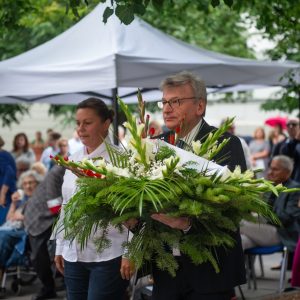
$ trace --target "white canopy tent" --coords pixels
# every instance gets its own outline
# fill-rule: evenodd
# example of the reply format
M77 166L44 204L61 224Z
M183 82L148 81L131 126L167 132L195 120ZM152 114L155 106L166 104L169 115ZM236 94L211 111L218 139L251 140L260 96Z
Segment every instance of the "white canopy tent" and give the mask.
M97 95L103 98L114 98L117 92L122 98L130 89L130 93L138 87L151 89L157 88L161 80L167 75L184 70L192 71L200 75L205 81L208 87L223 87L241 85L257 85L272 86L285 85L287 81L279 79L289 70L299 68L299 64L292 62L270 62L238 58L209 51L193 46L175 39L152 27L137 17L129 26L124 25L114 16L110 17L106 25L101 20L106 4L99 4L92 12L71 28L48 42L29 51L0 63L0 103L14 103L20 101L32 102L36 101L52 103L63 103L78 102L90 95ZM126 88L118 92L116 88Z
M286 81L279 81L286 71L300 67L300 65L293 62L269 62L238 58L220 54L195 47L175 39L154 28L137 18L128 26L120 24L119 20L114 16L109 19L107 24L103 24L101 20L105 4L99 4L93 11L70 29L46 43L20 55L0 63L0 103L6 98L29 101L50 95L89 92L101 93L108 96L112 96L110 90L114 88L138 88L157 88L161 80L167 75L183 70L189 70L201 75L209 87L244 85L285 85Z

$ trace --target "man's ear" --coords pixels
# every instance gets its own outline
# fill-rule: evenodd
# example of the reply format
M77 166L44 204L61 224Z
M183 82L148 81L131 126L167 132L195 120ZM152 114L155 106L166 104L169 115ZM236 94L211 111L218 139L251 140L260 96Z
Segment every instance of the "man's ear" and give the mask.
M206 105L206 101L201 99L201 100L198 101L197 105L196 114L199 116L203 116L205 115Z

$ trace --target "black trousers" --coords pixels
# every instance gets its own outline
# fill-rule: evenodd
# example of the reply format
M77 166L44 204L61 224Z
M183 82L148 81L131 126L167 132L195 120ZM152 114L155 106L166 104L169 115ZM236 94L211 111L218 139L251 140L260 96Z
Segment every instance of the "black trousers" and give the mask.
M39 278L43 285L43 291L47 292L51 292L55 290L55 284L52 270L51 265L52 265L48 249L48 241L51 235L52 227L51 225L46 231L41 234L37 236L31 236L29 233L29 239L31 250L31 261L37 273L38 278Z
M166 271L162 271L154 267L153 270L154 288L153 286L152 300L163 300L167 299L178 300L230 300L235 294L233 289L228 290L209 293L204 293L191 285L189 281L189 277L192 276L187 268L185 268L185 265L181 263L180 258L178 261L179 265L179 269L178 269L175 277L173 277ZM202 275L205 276L205 274ZM198 279L201 280L201 278Z

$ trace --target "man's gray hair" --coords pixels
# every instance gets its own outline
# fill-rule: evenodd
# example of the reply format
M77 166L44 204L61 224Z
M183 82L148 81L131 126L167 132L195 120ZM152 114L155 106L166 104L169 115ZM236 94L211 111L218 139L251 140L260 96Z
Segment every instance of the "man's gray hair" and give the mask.
M20 175L20 177L18 181L18 186L21 187L22 187L23 182L26 177L32 177L38 182L36 183L40 183L44 180L44 176L40 174L33 170L30 170L26 171Z
M161 82L160 87L161 92L164 88L169 87L175 87L187 84L190 84L193 89L196 100L202 100L206 102L207 100L207 95L205 82L198 76L190 72L186 71L181 72L167 77Z
M291 173L292 173L294 165L294 164L293 160L289 157L284 155L276 155L278 156L274 156L272 160L276 160L280 162L281 167L287 170Z

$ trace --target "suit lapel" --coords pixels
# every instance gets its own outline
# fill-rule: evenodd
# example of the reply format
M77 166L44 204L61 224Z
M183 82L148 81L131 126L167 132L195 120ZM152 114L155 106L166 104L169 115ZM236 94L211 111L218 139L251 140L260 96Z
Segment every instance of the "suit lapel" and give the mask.
M210 132L216 129L215 127L208 125L206 121L203 119L202 118L202 123L200 127L200 129L195 138L195 141L200 140L202 142L206 140L206 138Z

